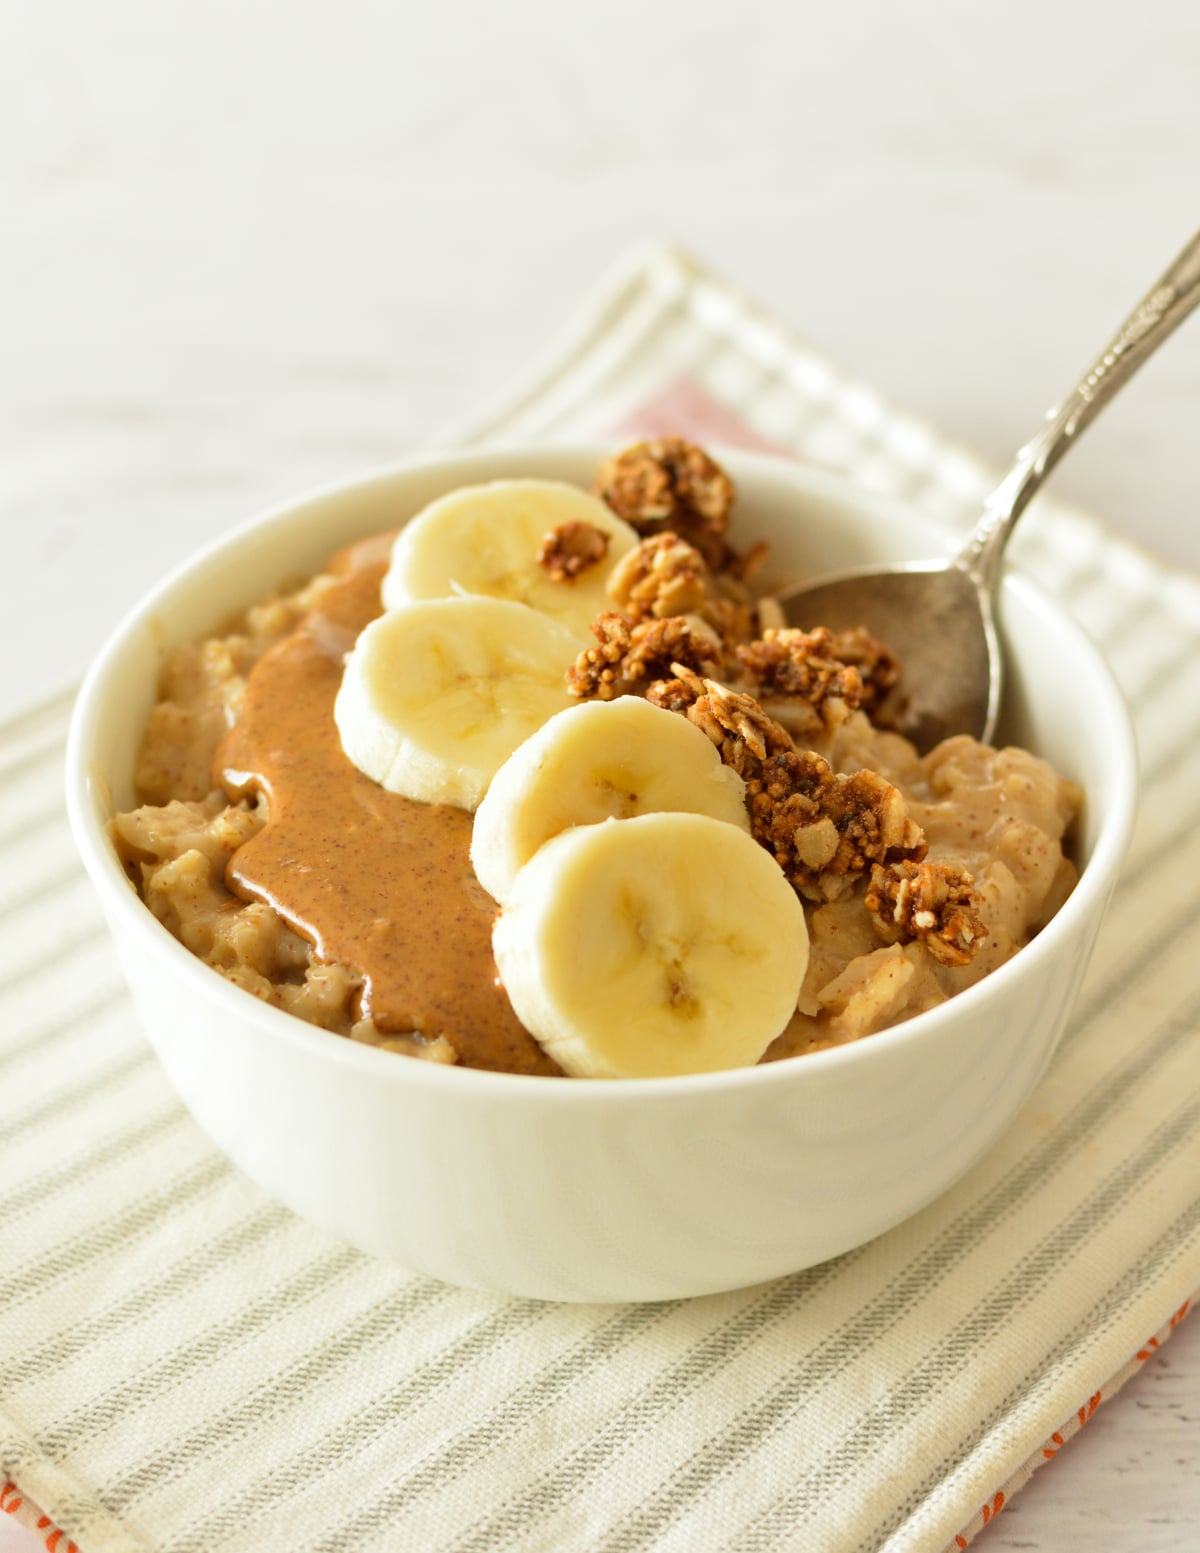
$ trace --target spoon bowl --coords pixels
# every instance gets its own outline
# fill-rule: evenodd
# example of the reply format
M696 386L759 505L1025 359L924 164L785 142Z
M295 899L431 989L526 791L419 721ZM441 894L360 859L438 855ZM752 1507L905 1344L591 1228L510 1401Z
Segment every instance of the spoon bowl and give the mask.
M957 565L920 561L890 570L859 568L777 597L789 624L806 630L822 624L835 632L861 626L899 652L904 676L881 711L887 722L899 726L922 754L955 733L968 733L986 743L993 733L999 706L1002 662L990 593L979 589L967 572Z

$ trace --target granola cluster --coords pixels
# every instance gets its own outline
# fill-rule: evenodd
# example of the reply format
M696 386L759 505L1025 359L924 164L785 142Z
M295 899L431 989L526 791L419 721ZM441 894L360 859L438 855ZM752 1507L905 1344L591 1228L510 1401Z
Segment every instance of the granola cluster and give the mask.
M710 600L712 590L709 570L700 552L673 532L665 532L643 540L616 565L608 584L609 595L620 612L634 623L649 617L658 619L699 613Z
M646 692L653 680L670 672L668 645L684 666L719 680L725 687L763 703L794 737L809 739L831 735L854 710L874 704L879 686L896 660L865 631L834 634L823 628L808 632L760 626L757 609L741 585L713 574L696 548L669 531L644 539L615 566L607 586L615 609L600 616L590 628L598 644L581 652L568 677L572 693L582 698ZM648 656L664 660L662 675L649 673L644 666ZM859 663L873 676L868 682Z
M827 761L813 752L801 751L776 757L765 769L755 791L748 793L754 835L772 852L797 892L814 901L832 901L850 893L869 866L885 860L923 857L927 848L923 830L908 816L907 805L898 789L877 773L865 769L849 774L835 774Z
M774 857L798 893L815 902L834 900L850 893L869 867L880 862L923 857L927 848L923 832L908 816L906 803L898 789L872 770L839 775L817 752L797 749L786 729L768 715L756 699L677 669L671 679L653 684L647 697L655 704L687 716L715 744L723 761L744 778L753 835Z
M840 656L833 633L822 627L809 632L793 629L766 629L760 638L735 647L734 654L739 680L753 686L755 696L766 704L787 703L782 713L794 735L831 732L866 701L867 691L860 669Z
M887 943L921 942L938 962L949 967L967 965L989 934L979 912L980 899L972 874L955 865L926 861L900 860L872 866L870 883L863 901L878 935Z
M735 498L733 483L723 469L701 449L683 439L672 437L638 443L603 463L596 474L596 495L643 536L670 531L688 540L714 569L727 564L731 551L724 539Z
M622 614L604 612L591 626L597 645L583 651L568 671L567 679L569 692L581 698L611 700L621 695L644 694L653 683L671 676L675 665L703 673L715 672L720 665L720 647L714 638L694 628L685 618L650 619L633 624Z
M829 649L830 656L858 671L862 684L860 705L865 712L874 713L899 680L901 667L894 653L861 626L832 634Z
M757 701L676 665L670 677L650 686L647 697L652 703L687 716L717 747L723 762L744 778L754 775L769 758L793 749L792 741L784 728L768 716Z
M545 535L538 550L537 560L554 581L570 581L601 562L606 554L610 543L610 536L590 523L577 520L571 520L558 525Z

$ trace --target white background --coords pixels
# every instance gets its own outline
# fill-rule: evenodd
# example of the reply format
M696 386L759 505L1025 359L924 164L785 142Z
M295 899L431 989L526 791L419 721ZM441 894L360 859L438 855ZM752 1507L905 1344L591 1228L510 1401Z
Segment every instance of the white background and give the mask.
M1188 0L1148 5L1009 0L1002 6L742 0L721 5L623 0L588 9L557 0L257 4L250 0L0 0L0 715L75 677L124 606L205 538L302 486L438 442L499 394L624 248L651 236L681 241L839 363L999 464L1010 456L1200 221L1200 10ZM982 1548L1184 1549L1200 1538L1200 1319L983 1535ZM1167 346L1055 477L1056 489L1161 554L1200 568L1200 317Z

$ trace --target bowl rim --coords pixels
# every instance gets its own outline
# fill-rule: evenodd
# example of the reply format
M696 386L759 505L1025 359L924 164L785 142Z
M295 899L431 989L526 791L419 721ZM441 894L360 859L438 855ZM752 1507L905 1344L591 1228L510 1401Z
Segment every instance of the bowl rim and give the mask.
M301 508L366 491L389 480L449 465L459 467L554 455L596 461L611 454L614 444L592 440L452 449L389 462L290 496L227 530L182 561L124 615L95 656L75 700L65 754L66 808L74 840L114 933L127 927L144 951L235 1018L255 1022L267 1038L292 1044L316 1059L357 1068L369 1078L483 1096L557 1104L627 1104L636 1097L657 1101L805 1081L803 1075L835 1073L923 1040L951 1022L1001 1000L1011 980L1055 954L1059 941L1071 935L1076 919L1101 908L1115 882L1133 828L1137 796L1136 742L1128 707L1099 648L1047 592L1010 560L1001 585L1038 611L1050 614L1091 662L1107 703L1098 710L1112 738L1113 793L1092 853L1068 899L1028 945L981 980L936 1007L861 1039L769 1063L696 1074L605 1080L602 1084L548 1082L546 1075L514 1074L411 1059L334 1034L253 997L191 952L158 921L133 889L94 810L90 750L102 715L112 669L134 638L196 570L292 518ZM921 532L946 527L903 499L865 489L845 477L783 456L714 446L711 451L738 476L738 467L792 484L874 515L889 511L917 519Z

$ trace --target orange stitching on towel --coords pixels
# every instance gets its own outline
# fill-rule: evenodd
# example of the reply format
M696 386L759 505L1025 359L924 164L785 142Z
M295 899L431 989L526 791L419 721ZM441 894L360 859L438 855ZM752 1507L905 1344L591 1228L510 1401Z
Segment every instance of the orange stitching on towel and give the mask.
M1185 1301L1178 1311L1175 1312L1170 1319L1170 1326L1173 1330L1189 1313L1191 1303L1190 1299Z
M1098 1391L1090 1398L1086 1407L1081 1407L1078 1412L1079 1424L1081 1429L1087 1423L1094 1414L1102 1399L1102 1393Z
M997 1492L992 1500L981 1507L981 1526L986 1526L1003 1508L1006 1502L1003 1490ZM961 1534L957 1534L955 1540L957 1547L964 1550L968 1545L966 1538Z
M68 1538L64 1549L60 1549L60 1542L64 1535L61 1529L56 1526L49 1517L43 1514L38 1519L36 1526L37 1530L45 1532L49 1528L49 1533L44 1540L48 1553L80 1553L78 1545ZM15 1483L10 1480L0 1483L0 1510L15 1516L25 1502Z

